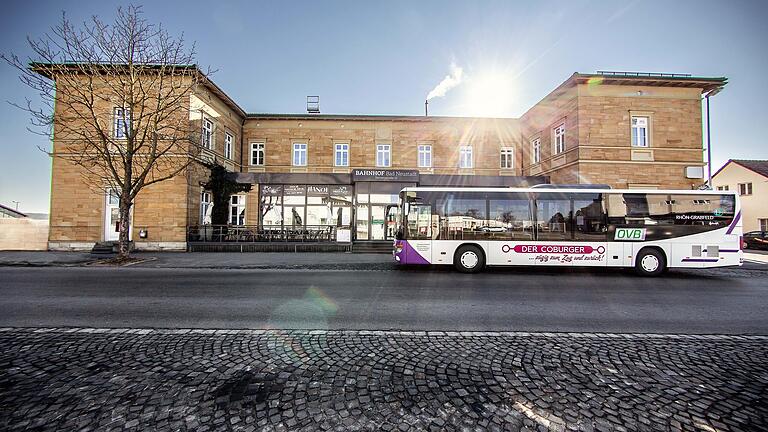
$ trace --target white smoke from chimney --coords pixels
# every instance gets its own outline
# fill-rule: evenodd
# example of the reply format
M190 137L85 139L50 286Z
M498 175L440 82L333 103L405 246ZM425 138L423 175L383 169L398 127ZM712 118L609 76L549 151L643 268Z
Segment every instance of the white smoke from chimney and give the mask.
M450 66L450 73L433 89L429 93L426 99L430 100L436 97L443 97L447 92L461 83L463 79L463 69L459 66L452 62Z

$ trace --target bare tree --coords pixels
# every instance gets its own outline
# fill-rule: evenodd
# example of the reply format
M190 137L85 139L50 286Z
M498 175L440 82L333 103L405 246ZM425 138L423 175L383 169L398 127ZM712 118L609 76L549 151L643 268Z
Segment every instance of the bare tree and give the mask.
M27 38L32 53L25 62L15 55L2 55L3 59L19 70L21 81L37 93L43 102L39 105L29 100L17 106L31 115L32 130L49 136L53 141L53 157L62 158L79 167L86 184L96 192L114 191L119 199L119 258L129 257L129 234L131 209L137 196L145 187L181 175L198 155L201 142L200 129L190 121L190 95L196 86L205 80L210 71L201 72L195 64L194 43L188 49L182 36L174 38L161 26L147 23L139 6L118 9L114 23L110 25L95 16L75 28L64 13L60 23L39 39Z

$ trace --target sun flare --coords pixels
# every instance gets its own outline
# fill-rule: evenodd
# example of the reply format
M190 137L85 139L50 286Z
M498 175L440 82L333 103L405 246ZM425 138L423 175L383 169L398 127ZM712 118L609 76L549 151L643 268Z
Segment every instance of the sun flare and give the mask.
M465 115L479 117L508 117L513 115L514 99L516 92L514 79L511 73L493 70L471 74L466 83L464 109Z

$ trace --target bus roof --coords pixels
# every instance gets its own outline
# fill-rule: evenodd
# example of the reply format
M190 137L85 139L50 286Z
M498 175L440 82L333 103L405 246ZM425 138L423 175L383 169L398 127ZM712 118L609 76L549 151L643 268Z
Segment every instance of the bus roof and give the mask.
M690 194L713 195L736 195L736 191L706 190L640 189L611 189L597 188L593 189L587 188L550 188L540 186L533 188L499 187L405 187L401 191L447 192L451 191L472 192L546 192L569 193L605 193L628 194Z

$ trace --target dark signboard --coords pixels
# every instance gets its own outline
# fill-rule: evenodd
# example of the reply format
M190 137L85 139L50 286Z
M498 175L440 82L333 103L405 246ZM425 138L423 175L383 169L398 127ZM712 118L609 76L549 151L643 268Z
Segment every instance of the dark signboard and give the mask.
M410 182L417 183L419 180L419 174L418 170L377 169L353 169L352 174L352 182L371 181L406 182Z

